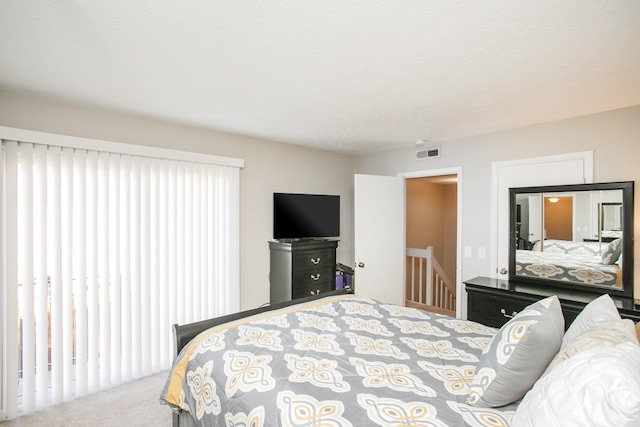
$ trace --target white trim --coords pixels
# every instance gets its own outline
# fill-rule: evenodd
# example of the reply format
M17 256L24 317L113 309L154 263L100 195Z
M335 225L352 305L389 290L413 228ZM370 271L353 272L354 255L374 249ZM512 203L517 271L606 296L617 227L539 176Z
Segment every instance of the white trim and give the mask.
M462 167L452 167L450 168L446 168L427 170L407 172L402 172L397 174L397 176L404 177L405 179L414 178L427 177L449 175L456 174L460 175L462 172Z
M87 150L106 151L123 154L193 162L224 166L244 168L244 160L242 159L185 151L162 148L151 146L123 143L87 138L56 134L0 126L0 139L12 140L40 144L53 145Z
M462 313L464 289L462 282L462 225L463 199L462 195L463 181L463 171L462 167L447 168L398 173L397 176L407 179L448 175L457 175L457 218L456 267L456 317L460 317ZM406 222L406 213L405 215L405 224Z
M594 163L593 158L594 154L593 151L584 151L580 152L568 153L562 154L536 157L502 161L492 162L492 172L499 167L508 166L526 165L536 163L547 163L571 160L578 160L582 159L584 161L585 183L592 183L593 177L593 167Z
M529 158L495 162L491 162L491 191L490 214L491 221L490 228L490 234L491 254L490 263L491 277L497 277L498 261L498 208L497 204L498 182L498 169L502 167L525 165L540 163L549 163L572 160L582 160L584 165L583 172L584 173L583 180L584 183L593 183L594 175L594 151L583 151L578 152Z
M7 241L5 228L6 220L6 209L4 203L0 203L0 329L2 336L0 339L0 423L7 419L7 381L4 365L6 363L8 354L5 350L6 331L7 319L5 296L5 284L7 280L7 266L5 254ZM4 150L0 150L0 201L4 200L6 194L4 179L5 173Z

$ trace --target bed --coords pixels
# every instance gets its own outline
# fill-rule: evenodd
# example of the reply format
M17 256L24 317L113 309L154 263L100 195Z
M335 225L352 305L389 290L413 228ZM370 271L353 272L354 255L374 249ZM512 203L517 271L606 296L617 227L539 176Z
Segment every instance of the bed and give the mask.
M610 243L561 241L562 240L545 240L541 248L538 241L531 250L516 250L516 276L575 282L592 285L608 286L618 288L622 286L622 273L620 256L621 246L621 240L617 239Z
M387 304L343 292L253 311L176 328L177 357L159 399L174 409L174 425L231 426L394 426L524 426L525 417L514 418L524 396L540 378L560 349L564 333L564 322L558 299L550 297L527 308L500 330L472 322L416 309ZM640 371L640 347L636 337L637 363L629 369ZM498 359L507 357L504 367Z

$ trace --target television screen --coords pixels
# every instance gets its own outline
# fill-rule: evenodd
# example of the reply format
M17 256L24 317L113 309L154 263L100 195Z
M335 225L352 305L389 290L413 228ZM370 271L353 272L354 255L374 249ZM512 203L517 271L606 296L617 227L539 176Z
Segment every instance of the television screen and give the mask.
M286 193L274 193L273 228L273 239L297 239L327 237L336 237L340 235L340 196L332 195L298 194Z

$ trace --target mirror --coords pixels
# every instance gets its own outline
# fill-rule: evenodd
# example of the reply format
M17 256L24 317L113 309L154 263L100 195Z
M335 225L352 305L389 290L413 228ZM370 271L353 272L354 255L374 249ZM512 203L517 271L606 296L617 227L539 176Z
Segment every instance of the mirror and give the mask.
M510 188L510 229L509 280L556 286L633 298L633 182L620 182L558 186Z

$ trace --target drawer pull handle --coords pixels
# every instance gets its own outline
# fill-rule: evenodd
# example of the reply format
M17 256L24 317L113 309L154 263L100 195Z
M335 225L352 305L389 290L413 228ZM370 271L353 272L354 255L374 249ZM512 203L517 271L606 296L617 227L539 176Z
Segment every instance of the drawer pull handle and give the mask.
M311 279L315 281L319 280L320 278L320 273L318 273L314 275L313 274L311 275L310 276Z
M507 318L513 318L516 314L517 316L517 312L515 311L512 312L511 315L507 314L505 309L503 307L500 311L503 316Z
M313 265L318 265L320 262L320 257L316 257L318 258L312 258L310 259L311 263L315 264Z
M318 295L320 294L320 290L319 289L315 291L311 290L310 293L312 295Z

